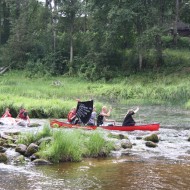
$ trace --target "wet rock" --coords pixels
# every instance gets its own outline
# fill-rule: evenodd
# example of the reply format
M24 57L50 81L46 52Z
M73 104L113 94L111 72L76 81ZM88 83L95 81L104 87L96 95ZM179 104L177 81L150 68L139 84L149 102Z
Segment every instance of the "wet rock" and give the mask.
M30 123L32 124L29 125L27 126L32 128L33 127L39 127L41 125L38 123Z
M136 137L137 140L141 140L143 138L141 137Z
M119 143L115 143L114 146L113 150L117 151L121 149L121 144Z
M42 143L49 143L54 139L51 137L43 137L45 138L40 138L42 139L38 140L37 144L40 145Z
M40 159L40 155L39 157L38 153L39 152L35 153L34 154L30 156L30 160L33 161L37 159Z
M20 154L24 155L27 149L27 146L23 144L21 144L17 145L17 147L15 149L15 151L20 153Z
M43 159L37 159L32 162L33 163L36 165L48 165L52 163L48 161Z
M145 141L150 141L155 143L159 142L159 138L158 138L157 134L153 134L144 138Z
M16 148L17 146L17 144L11 143L7 145L9 148Z
M26 163L25 157L22 155L20 155L14 159L14 162L18 164L22 164Z
M0 146L4 146L4 145L6 142L7 141L1 138L0 141Z
M17 136L21 134L22 133L18 131L12 132L13 131L9 132L4 132L5 135L13 136Z
M30 156L38 151L39 147L39 146L33 143L31 143L28 147L25 153L26 156Z
M0 163L6 163L8 160L7 155L4 153L0 153Z
M125 149L131 149L132 147L132 143L128 140L123 140L121 143L121 147Z
M9 141L15 142L15 139L12 137L3 133L1 134L1 138Z
M148 147L154 148L158 146L156 143L149 141L148 141L144 144Z
M188 141L190 141L190 137L189 136Z
M110 138L123 139L128 139L128 137L123 134L109 133L108 137Z
M1 146L0 147L0 153L2 153L6 152L7 149Z

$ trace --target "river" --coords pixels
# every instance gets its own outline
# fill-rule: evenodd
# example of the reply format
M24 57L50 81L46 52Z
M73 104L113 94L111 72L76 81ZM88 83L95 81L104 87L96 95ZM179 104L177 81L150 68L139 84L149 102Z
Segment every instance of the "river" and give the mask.
M85 159L84 161L77 163L66 163L44 166L36 166L29 164L21 166L11 165L0 163L0 189L10 190L8 189L23 190L27 189L36 190L40 190L44 189L48 190L59 189L71 190L94 189L112 190L119 189L135 189L151 190L156 189L171 190L183 190L190 189L189 185L190 163L190 144L187 140L190 135L190 111L184 110L177 108L170 108L162 106L145 106L140 109L139 114L136 115L136 120L151 122L155 121L161 123L161 129L155 133L161 138L157 148L150 148L145 146L145 142L137 137L143 137L155 132L136 131L132 132L114 132L117 133L126 133L133 144L133 148L120 151L116 151L112 152L112 157L104 159ZM1 131L8 131L19 130L11 127L1 127ZM39 130L39 128L32 129L26 128L18 128L22 130ZM39 120L43 124L46 120ZM8 154L12 154L11 150ZM124 108L122 112L126 111ZM35 122L37 120L31 120Z

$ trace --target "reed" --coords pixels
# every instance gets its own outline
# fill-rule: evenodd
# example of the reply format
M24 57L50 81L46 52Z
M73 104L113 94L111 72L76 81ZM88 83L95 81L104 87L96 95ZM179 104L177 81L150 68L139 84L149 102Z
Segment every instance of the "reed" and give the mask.
M109 155L107 154L109 154L112 149L113 151L113 145L110 141L106 141L102 134L100 132L96 132L91 135L86 143L87 149L86 149L87 151L85 155L85 156L90 157L104 157Z

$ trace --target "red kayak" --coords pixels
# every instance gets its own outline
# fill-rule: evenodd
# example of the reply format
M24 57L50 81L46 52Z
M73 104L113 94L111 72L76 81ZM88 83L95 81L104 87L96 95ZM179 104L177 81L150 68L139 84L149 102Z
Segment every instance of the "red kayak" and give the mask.
M133 126L99 126L101 127L93 126L83 126L71 124L69 124L66 122L55 120L50 120L50 126L53 128L78 128L90 130L95 130L97 128L102 128L107 130L111 130L126 131L132 131L136 130L149 131L155 131L159 130L160 126L160 124L159 123L151 124L145 124Z
M67 122L55 120L50 120L50 126L53 128L77 128L82 129L93 130L97 128L97 126L83 126L72 124L67 123Z

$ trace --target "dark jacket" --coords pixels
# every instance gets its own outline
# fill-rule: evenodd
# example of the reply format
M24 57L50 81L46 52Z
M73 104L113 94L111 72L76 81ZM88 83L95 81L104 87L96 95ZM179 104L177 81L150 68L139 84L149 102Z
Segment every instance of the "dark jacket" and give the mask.
M135 122L132 116L133 115L135 114L134 111L129 111L129 112L126 116L122 124L122 126L134 126L135 124Z

